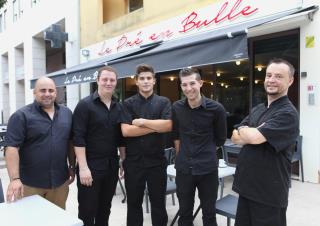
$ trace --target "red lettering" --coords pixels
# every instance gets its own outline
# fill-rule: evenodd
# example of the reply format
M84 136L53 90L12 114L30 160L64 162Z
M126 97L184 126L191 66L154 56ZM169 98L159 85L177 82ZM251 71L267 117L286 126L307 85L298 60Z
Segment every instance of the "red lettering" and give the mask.
M126 46L127 42L127 38L124 34L118 41L118 45L116 49L118 50L116 51L118 51L125 46Z
M112 52L112 49L108 48L110 47L105 47L106 43L105 41L104 41L100 50L98 53L98 55L102 56L108 54Z
M182 19L181 25L182 23L182 29L178 31L181 33L185 33L196 28L199 29L203 27L207 27L213 23L217 24L222 22L226 20L232 20L241 16L248 16L254 13L259 9L257 8L251 8L253 7L246 5L248 6L240 7L240 6L243 0L237 0L233 5L231 9L227 10L228 4L229 6L229 1L224 2L223 4L220 8L217 14L214 16L212 20L206 19L202 21L202 20L198 19L198 14L195 12L193 12L183 20Z

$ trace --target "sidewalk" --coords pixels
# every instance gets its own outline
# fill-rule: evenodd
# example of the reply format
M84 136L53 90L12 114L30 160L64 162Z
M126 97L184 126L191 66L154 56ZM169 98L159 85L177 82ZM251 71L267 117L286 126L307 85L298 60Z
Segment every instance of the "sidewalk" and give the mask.
M287 213L287 226L320 226L320 219L319 215L320 211L320 184L302 183L303 182L292 180L292 186L289 197L289 205ZM113 200L109 225L114 226L126 226L126 203L120 203L123 198L119 184ZM70 191L67 203L67 211L76 216L77 216L77 189L75 181L70 187ZM4 162L0 155L0 175L3 185L4 191L6 191L9 181ZM167 210L169 219L169 223L171 222L178 209L178 203L176 198L176 205L172 206L171 194L167 198ZM235 193L231 191L232 181L232 177L225 179L225 185L224 194ZM151 226L151 218L150 214L145 213L145 204L143 204L144 210L144 226ZM218 226L223 226L227 225L226 218L219 215L217 215ZM202 226L201 210L194 222L194 226ZM195 208L200 204L196 196L195 204Z

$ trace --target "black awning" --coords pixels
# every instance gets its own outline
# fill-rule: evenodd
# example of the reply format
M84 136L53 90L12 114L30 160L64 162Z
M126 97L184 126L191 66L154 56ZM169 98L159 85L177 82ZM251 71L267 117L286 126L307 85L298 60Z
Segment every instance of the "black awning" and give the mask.
M98 69L103 66L109 61L124 58L122 57L127 57L142 53L153 48L154 48L160 44L159 42L150 45L131 50L129 51L123 52L109 56L104 57L93 60L68 68L64 69L48 74L46 75L51 78L55 81L57 87L88 82L92 82L96 80L97 72ZM37 79L33 79L31 82L31 88L34 88L34 84Z
M247 43L247 36L243 33L231 38L227 38L226 32L223 36L214 36L208 38L208 34L204 34L177 40L165 42L153 49L141 54L134 56L112 61L107 64L115 68L116 68L119 73L120 77L125 77L134 74L136 65L143 63L149 64L153 66L156 72L160 72L176 70L188 66L195 66L218 63L248 58Z

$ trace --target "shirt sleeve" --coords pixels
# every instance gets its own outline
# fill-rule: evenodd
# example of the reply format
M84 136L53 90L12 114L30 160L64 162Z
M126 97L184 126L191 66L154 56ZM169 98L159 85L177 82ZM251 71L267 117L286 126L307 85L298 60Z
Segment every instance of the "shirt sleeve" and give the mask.
M161 119L170 120L172 117L172 113L171 104L170 100L166 98L164 102L164 106L162 111L161 114Z
M122 104L122 109L120 119L120 123L129 124L131 125L132 123L132 113L130 111L130 106L128 102L124 101Z
M299 118L297 112L293 110L291 111L285 110L287 111L279 111L275 114L260 127L258 129L261 133L266 139L269 144L278 152L285 149L291 145L295 143L296 139L299 134Z
M74 111L73 116L73 124L72 128L73 136L73 142L74 146L81 147L85 147L86 145L86 138L88 126L89 114L89 110L87 105L84 101L80 101L77 105Z
M227 135L227 129L226 116L226 112L223 106L222 105L218 105L218 106L215 119L214 122L213 128L214 130L214 134L216 146L222 146L225 142Z
M22 112L17 111L11 116L8 122L7 129L5 137L5 141L4 146L19 147L22 145L26 137L26 121L24 116Z
M176 111L174 105L172 108L172 119L173 125L172 132L173 140L179 140L179 122L178 120Z

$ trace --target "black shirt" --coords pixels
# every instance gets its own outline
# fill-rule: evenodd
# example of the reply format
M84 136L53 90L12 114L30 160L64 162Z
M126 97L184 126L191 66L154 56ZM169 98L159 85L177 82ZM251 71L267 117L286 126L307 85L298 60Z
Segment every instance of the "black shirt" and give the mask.
M89 96L79 101L74 111L73 118L73 145L79 147L85 147L86 151L86 157L88 165L91 171L93 171L97 173L102 172L108 169L110 163L114 164L118 159L118 154L117 149L119 146L123 146L121 137L120 118L122 110L122 107L113 96L110 106L110 109L102 102L97 92L97 91Z
M68 174L67 157L68 153L72 122L72 113L67 107L56 105L53 121L35 100L34 103L28 105L15 112L10 118L8 124L5 142L5 146L17 147L19 148L20 166L20 177L23 184L34 187L41 188L53 188L58 187L64 183L68 178Z
M165 133L153 133L137 137L130 137L126 138L126 163L133 164L142 167L150 167L162 165L166 162L164 155L165 143ZM128 124L132 124L132 120L139 118L149 119L153 120L156 119L160 119L171 120L171 104L168 98L160 96L153 94L149 97L147 99L139 93L125 100L123 104L125 111L123 112L122 123Z
M258 128L262 135L266 138L267 142L257 145L244 145L238 157L235 179L233 185L233 190L245 197L254 201L268 205L278 207L286 207L288 203L288 194L291 166L291 158L294 151L296 138L299 134L299 117L295 108L289 100L287 96L284 96L271 103L269 107L265 104L261 104L252 109L252 113L241 122L240 126L245 125L252 127L257 127L264 123L264 125Z
M180 140L180 148L179 153L176 157L176 163L175 165L176 169L184 173L190 173L193 175L202 175L207 174L217 169L216 147L223 145L226 139L226 114L225 110L221 104L203 96L201 106L192 109L189 105L187 99L176 101L173 105L173 131L175 140Z

